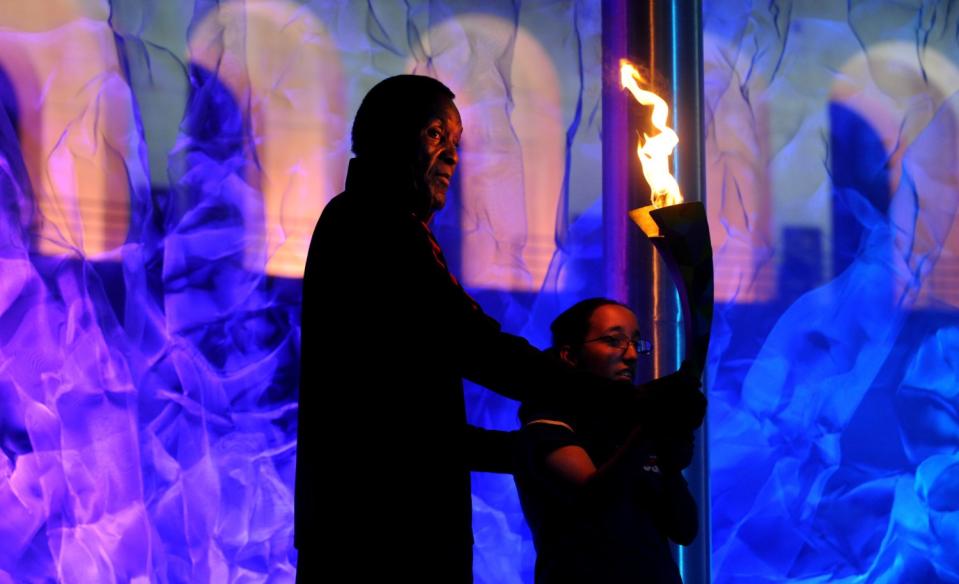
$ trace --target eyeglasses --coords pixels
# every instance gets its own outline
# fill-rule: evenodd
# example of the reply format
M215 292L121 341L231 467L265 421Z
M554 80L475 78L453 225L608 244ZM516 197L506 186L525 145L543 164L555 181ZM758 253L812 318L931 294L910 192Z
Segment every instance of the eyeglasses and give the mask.
M617 335L606 335L583 341L583 344L595 342L601 342L614 349L622 351L626 351L629 345L633 345L637 353L641 355L650 355L652 351L652 343L641 338L631 338L626 335L619 334Z

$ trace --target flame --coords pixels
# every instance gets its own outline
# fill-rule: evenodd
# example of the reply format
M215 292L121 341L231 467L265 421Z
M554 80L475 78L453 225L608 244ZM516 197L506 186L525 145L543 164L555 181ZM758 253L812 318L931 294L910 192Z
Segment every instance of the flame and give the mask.
M621 85L630 92L639 103L654 107L651 118L653 126L660 132L653 136L644 134L637 146L637 155L642 165L643 174L651 189L651 205L656 208L682 203L683 199L677 182L669 170L669 158L679 141L676 133L666 125L669 109L667 103L654 93L641 89L638 84L644 81L637 69L624 58L621 62Z

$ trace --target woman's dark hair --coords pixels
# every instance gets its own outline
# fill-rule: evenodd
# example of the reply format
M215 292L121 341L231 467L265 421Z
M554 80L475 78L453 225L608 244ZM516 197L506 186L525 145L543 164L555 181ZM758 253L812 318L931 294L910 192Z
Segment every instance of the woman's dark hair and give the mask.
M577 346L583 342L589 329L589 321L594 312L602 306L611 305L620 306L629 310L628 306L612 299L601 297L596 297L583 300L573 305L554 319L550 326L550 330L552 334L552 348L557 349L566 345Z
M589 331L590 319L595 311L602 306L611 305L619 306L631 310L624 304L608 298L600 297L595 297L583 300L573 305L556 317L550 325L550 330L552 334L552 347L546 351L558 357L560 348L567 345L575 347L581 345ZM545 411L547 416L555 416L559 419L570 421L576 418L570 411L561 411L552 409L555 405L549 406L539 403L524 401L519 410L518 415L523 424L528 423L533 416L542 417Z
M429 77L414 75L398 75L379 82L365 96L356 114L352 128L352 151L357 157L371 159L394 156L405 151L439 105L454 98L454 93L440 81Z

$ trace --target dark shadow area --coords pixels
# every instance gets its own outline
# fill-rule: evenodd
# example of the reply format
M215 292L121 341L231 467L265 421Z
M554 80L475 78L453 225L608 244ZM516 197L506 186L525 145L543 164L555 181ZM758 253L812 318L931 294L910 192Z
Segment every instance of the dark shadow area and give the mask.
M868 122L855 111L832 101L829 106L831 169L832 188L833 274L838 275L848 267L864 250L871 220L886 220L891 197L889 190L888 155L878 135Z

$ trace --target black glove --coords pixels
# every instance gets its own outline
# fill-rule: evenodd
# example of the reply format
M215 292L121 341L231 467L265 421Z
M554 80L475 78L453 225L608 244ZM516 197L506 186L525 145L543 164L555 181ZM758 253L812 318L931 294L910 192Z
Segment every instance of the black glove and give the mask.
M636 389L634 407L639 423L650 430L653 435L684 436L702 425L705 416L707 403L704 395L699 389L701 385L699 378L692 372L692 368L685 360L677 372L642 385Z

